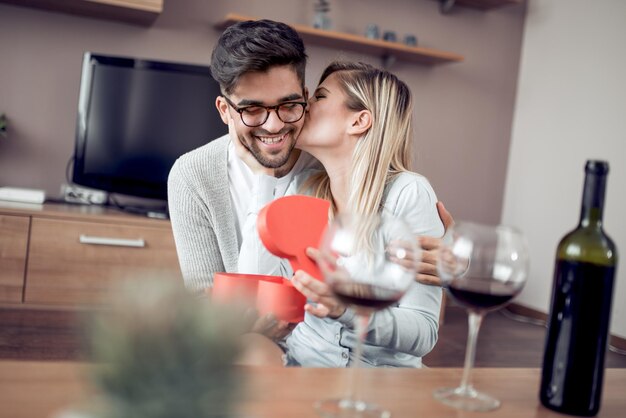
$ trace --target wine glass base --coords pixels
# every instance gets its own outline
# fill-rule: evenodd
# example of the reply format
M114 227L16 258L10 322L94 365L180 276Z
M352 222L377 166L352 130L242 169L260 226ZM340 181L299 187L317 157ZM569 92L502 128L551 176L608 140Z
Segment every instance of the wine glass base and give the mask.
M325 418L391 418L391 413L383 409L378 406L360 401L355 401L347 399L333 399L329 400L319 401L314 404L316 412L321 416Z
M484 393L479 392L471 387L465 388L461 387L453 388L442 388L435 390L433 394L434 398L441 402L454 408L469 411L487 412L496 409L500 406L500 401Z

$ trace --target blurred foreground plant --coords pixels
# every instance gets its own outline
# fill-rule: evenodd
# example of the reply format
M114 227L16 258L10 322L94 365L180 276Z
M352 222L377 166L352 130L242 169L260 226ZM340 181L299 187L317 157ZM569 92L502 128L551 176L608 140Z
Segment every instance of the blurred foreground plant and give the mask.
M100 418L179 418L228 417L233 415L232 409L240 383L232 365L239 353L238 339L243 328L236 315L209 304L208 300L191 296L175 280L140 280L125 285L116 295L112 309L93 315L87 322L86 338L90 359L96 363L92 375L99 397L90 409L89 415Z

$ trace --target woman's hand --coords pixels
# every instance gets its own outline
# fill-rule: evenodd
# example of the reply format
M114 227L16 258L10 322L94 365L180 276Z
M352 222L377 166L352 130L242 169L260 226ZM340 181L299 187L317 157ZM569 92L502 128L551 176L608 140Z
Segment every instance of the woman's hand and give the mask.
M302 270L298 270L294 276L292 282L298 291L299 291L309 300L316 303L316 305L308 304L305 305L305 310L311 314L321 318L328 317L334 319L338 318L346 311L346 306L339 301L333 294L329 286L325 283L314 278ZM307 255L317 262L321 269L324 275L331 273L332 266L336 267L335 260L323 255L319 250L312 248L307 248Z

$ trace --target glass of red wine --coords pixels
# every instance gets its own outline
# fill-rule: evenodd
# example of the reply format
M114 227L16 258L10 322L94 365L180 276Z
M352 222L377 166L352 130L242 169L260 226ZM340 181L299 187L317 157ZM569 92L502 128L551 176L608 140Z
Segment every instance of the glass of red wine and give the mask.
M526 281L529 264L528 249L524 238L520 232L513 228L505 226L489 226L466 222L460 222L447 230L438 256L437 267L444 286L455 301L466 308L469 314L469 330L462 381L459 387L437 389L434 393L434 397L443 403L459 409L473 411L489 411L500 407L500 402L490 395L477 391L471 383L471 374L475 357L476 342L482 319L487 312L499 309L511 301L522 289Z
M371 315L378 311L398 303L414 281L416 269L421 255L415 236L405 222L390 215L370 215L340 214L332 221L324 234L320 248L324 260L320 265L326 282L332 290L334 295L356 314L354 331L357 339L354 349L350 354L350 382L347 396L341 399L332 399L316 402L315 407L318 413L325 417L389 417L390 413L376 405L361 400L358 389L360 382L360 361L367 362L362 356L362 349Z

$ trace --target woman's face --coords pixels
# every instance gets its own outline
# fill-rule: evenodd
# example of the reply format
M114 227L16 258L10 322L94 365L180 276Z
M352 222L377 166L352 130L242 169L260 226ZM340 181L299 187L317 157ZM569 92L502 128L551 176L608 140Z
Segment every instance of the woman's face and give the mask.
M323 149L336 149L345 143L346 131L350 124L350 116L354 113L345 106L346 96L337 79L336 73L333 73L319 85L308 102L308 110L305 116L305 122L296 146L314 155Z

